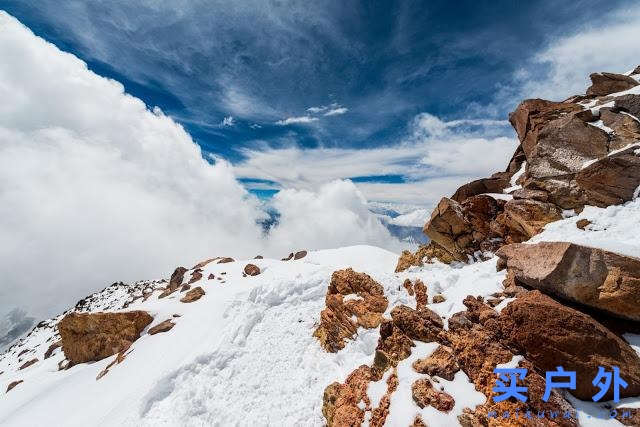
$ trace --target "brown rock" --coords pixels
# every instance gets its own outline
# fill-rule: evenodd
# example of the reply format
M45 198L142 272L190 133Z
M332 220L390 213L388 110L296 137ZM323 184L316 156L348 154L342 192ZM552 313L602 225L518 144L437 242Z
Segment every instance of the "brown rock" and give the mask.
M420 311L421 310L425 309L428 303L428 299L427 288L422 281L418 279L415 283L414 286L416 301L416 309Z
M247 264L244 268L244 273L247 275L251 276L255 276L260 275L261 271L259 267L253 264Z
M454 407L455 403L454 399L447 393L435 390L429 379L420 379L415 381L412 386L412 395L413 399L420 408L424 408L426 406L432 406L442 412L449 412Z
M570 112L582 111L582 107L571 103L560 103L548 101L540 99L529 99L522 102L513 113L509 114L509 120L516 131L527 159L529 159L532 151L537 142L539 132L545 124Z
M186 303L190 303L196 301L202 297L205 293L205 292L202 288L198 286L198 287L192 289L187 292L184 297L180 299L181 302Z
M539 370L545 371L554 370L560 365L566 370L576 372L577 382L576 390L569 390L570 393L582 400L588 400L600 390L591 385L600 365L610 372L612 367L619 367L621 377L629 384L626 389L620 389L620 397L628 397L640 394L640 359L633 349L627 343L590 317L573 309L560 304L538 291L532 291L508 304L502 311L497 323L502 335L527 356ZM614 390L610 389L603 399L604 401L612 399Z
M606 108L602 108L600 111L600 118L605 126L611 128L614 132L613 138L610 142L609 147L610 151L621 149L631 144L636 143L640 140L640 122L628 114L616 113Z
M306 257L307 253L306 249L301 251L299 251L294 254L294 260L302 259L302 258Z
M264 257L262 255L258 255L253 259L263 259Z
M633 115L637 118L640 118L640 95L633 94L630 94L617 97L615 99L614 107L616 111L623 111Z
M625 256L606 251L563 242L544 242L533 245L527 244L517 244L504 246L496 254L507 261L507 267L517 282L553 295L610 313L616 316L633 320L640 320L640 259Z
M451 199L461 203L470 197L487 193L502 193L504 189L510 186L510 182L511 174L507 173L500 173L493 177L480 179L463 185L451 196Z
M236 261L232 258L228 257L222 257L218 262L218 264L227 263L235 262Z
M621 407L612 409L612 415L622 424L628 426L640 426L640 408L630 408Z
M392 321L384 320L380 326L380 335L376 349L372 368L376 377L382 377L382 374L390 367L396 367L398 363L408 357L411 353L411 349L414 345L413 341L397 326Z
M593 84L587 89L586 95L602 96L627 90L638 85L638 82L634 79L626 75L603 72L601 73L594 73L589 76Z
M181 285L184 278L184 274L189 270L183 267L177 267L172 274L170 279L169 284L165 289L158 297L159 299L167 296L176 291Z
M562 211L556 206L552 204L528 199L515 199L507 202L504 207L504 211L497 220L510 230L509 235L522 235L527 239L541 232L546 224L562 219Z
M382 321L382 314L386 310L388 302L384 294L382 286L365 273L358 273L350 269L335 271L332 275L331 281L328 287L326 298L326 307L321 313L321 322L313 335L318 338L323 348L330 352L336 352L344 347L345 340L354 336L358 326L366 328L376 328ZM357 295L356 299L344 300L347 295Z
M194 283L198 281L202 278L202 270L200 269L196 269L191 273L191 277L188 283L189 285Z
M71 364L81 363L100 360L115 354L128 347L139 338L141 331L152 322L153 318L145 311L132 311L130 312L102 313L79 313L73 312L66 315L58 324L64 354Z
M411 339L427 342L436 341L443 328L443 322L439 315L432 311L426 308L419 311L414 310L409 307L402 305L392 308L391 315L394 325L396 326Z
M526 189L522 188L524 189L519 189L514 191L510 193L514 199L529 199L538 201L543 202L547 202L549 199L549 193L545 191L541 190Z
M603 158L587 166L575 175L575 181L584 194L585 204L603 207L620 204L632 200L635 191L640 185L640 157L635 154L637 147L630 147L618 153Z
M194 270L203 268L210 263L220 258L218 257L214 257L216 258L211 258L200 262L195 265L192 269Z
M154 335L158 333L166 332L172 329L175 325L170 319L168 319L164 321L149 329L148 332L150 335Z
M425 261L431 263L435 259L446 264L449 264L456 260L451 254L435 242L431 241L428 245L423 245L419 247L415 254L414 254L407 250L404 250L398 260L398 263L395 272L402 272L412 266L423 266Z
M446 301L446 299L443 295L439 294L433 296L432 302L435 304L441 303Z
M122 363L125 360L128 348L128 347L118 352L118 353L112 362L111 362L100 372L99 373L96 378L96 381L100 379L108 373L109 371L114 365Z
M578 229L585 230L586 227L592 223L590 220L586 219L581 219L576 222L576 226Z
M387 389L385 393L381 399L379 404L377 408L373 408L372 411L371 419L369 423L369 427L383 427L389 412L390 402L391 396L396 389L397 389L398 383L397 373L394 371L388 378L386 382L387 384Z
M191 285L189 284L184 284L181 288L180 293L185 292L189 290L190 288L191 290Z
M214 274L211 273L210 275L209 273L208 280L212 280L216 278L215 277Z
M405 279L404 283L403 281L403 286L407 291L409 295L409 296L413 296L415 294L413 284L410 279Z
M365 405L370 408L370 403L367 394L367 387L372 378L371 371L368 366L362 365L350 374L343 384L335 382L329 385L324 392L322 412L327 422L327 427L350 426L358 426L363 423L365 412L358 405L360 401L364 401Z
M430 356L424 359L420 359L415 361L412 366L415 371L423 374L427 374L431 376L438 376L449 381L453 380L456 372L460 371L460 368L450 347L440 345Z
M290 253L288 257L280 259L282 260L280 261L288 261L292 259L293 259L294 255L293 251L292 253Z
M25 369L30 366L38 362L38 361L37 357L26 362L19 367L19 370L21 370Z
M16 380L18 381L14 381L9 384L6 390L6 394L7 393L13 389L13 388L19 384L25 382L22 380Z

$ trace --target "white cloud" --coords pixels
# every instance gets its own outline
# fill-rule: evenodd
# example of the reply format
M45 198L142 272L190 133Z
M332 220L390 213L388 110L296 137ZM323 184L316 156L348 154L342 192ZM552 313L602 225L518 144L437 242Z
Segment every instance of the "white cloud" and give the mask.
M612 14L600 18L596 27L582 28L572 34L553 41L532 59L550 71L544 79L531 79L526 70L519 70L516 77L523 81L522 96L527 97L538 97L555 100L564 99L572 95L584 93L590 83L588 77L590 73L605 71L622 73L630 70L640 64L640 8L636 6L632 8L625 7Z
M305 110L311 113L319 113L327 110L328 107L324 106L319 106L321 107L310 107Z
M313 122L318 121L318 118L313 117L306 115L308 116L291 117L277 121L275 124L283 126L291 124L305 124Z
M224 117L221 123L221 126L224 127L231 127L235 125L235 120L233 116L226 116L228 117Z
M70 306L78 299L113 282L152 278L168 275L177 265L189 266L203 258L218 255L249 257L258 253L280 257L295 247L318 248L358 242L377 244L390 248L397 244L362 208L363 197L351 183L335 183L315 193L288 192L277 199L284 217L273 238L265 239L256 221L263 216L259 203L236 180L232 166L217 157L213 166L203 159L200 150L183 128L156 108L152 113L140 100L124 93L122 84L89 72L85 63L39 38L4 12L0 12L0 113L0 270L3 274L0 315L18 306L40 319ZM300 208L301 200L316 209Z
M517 145L516 139L502 136L484 136L495 133L495 127L504 130L506 122L500 121L461 120L446 122L432 115L424 113L417 116L412 123L407 140L394 146L369 149L318 148L312 149L288 148L252 150L243 150L246 160L235 166L237 174L244 177L271 180L286 188L314 189L326 182L336 179L361 176L405 175L413 183L389 184L358 184L368 199L387 201L411 201L415 203L425 203L420 191L432 184L435 192L439 195L446 194L451 185L444 188L436 188L442 182L455 182L458 186L469 180L486 176L505 168ZM446 181L429 183L435 177ZM480 129L468 129L471 125Z
M324 113L324 116L328 116L341 115L346 113L347 111L348 113L348 108L344 107L337 107L339 108L334 108Z

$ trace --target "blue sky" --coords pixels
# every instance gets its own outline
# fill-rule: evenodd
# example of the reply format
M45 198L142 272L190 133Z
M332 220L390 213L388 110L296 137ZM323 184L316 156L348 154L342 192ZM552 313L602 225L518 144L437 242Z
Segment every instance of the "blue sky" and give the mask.
M532 2L492 1L364 2L255 1L251 2L180 1L106 1L82 2L63 0L30 2L5 0L2 7L40 36L87 62L91 70L122 82L127 92L162 110L184 126L212 162L217 155L237 165L246 185L267 195L283 186L310 186L333 178L353 178L355 182L369 184L367 198L385 200L370 184L399 185L434 178L458 177L457 183L493 170L494 162L476 170L447 170L445 165L424 163L425 150L395 157L392 165L371 163L368 168L342 168L329 173L307 173L313 166L313 159L294 174L288 174L289 165L308 157L323 160L327 152L352 156L354 164L361 161L356 151L415 145L417 116L428 113L445 123L454 123L445 137L513 138L514 133L504 120L523 97L537 95L529 89L545 81L554 70L539 54L565 37L611 20L630 3L585 1L575 2L538 1ZM278 156L282 164L264 163L265 152ZM507 157L512 148L507 146L500 155Z

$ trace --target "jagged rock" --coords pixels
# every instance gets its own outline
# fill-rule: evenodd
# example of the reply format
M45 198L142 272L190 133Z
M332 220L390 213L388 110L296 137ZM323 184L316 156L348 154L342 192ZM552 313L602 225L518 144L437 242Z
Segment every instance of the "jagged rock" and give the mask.
M180 291L181 293L184 292L189 291L187 290L191 289L191 285L189 284L185 284L181 287Z
M288 257L280 259L282 260L280 261L288 261L292 259L293 259L293 258L295 254L292 252L291 252Z
M307 253L306 249L301 251L299 251L294 254L294 260L302 259L302 258L306 257Z
M591 224L591 221L587 219L581 219L576 222L576 226L578 229L585 230L586 227Z
M204 268L205 266L214 261L220 258L218 257L214 257L216 258L210 258L200 262L195 265L192 269L195 270Z
M413 341L396 325L392 321L384 320L380 326L380 335L376 349L373 363L373 367L376 377L380 377L388 368L397 366L398 362L408 357L411 353L411 349L414 345Z
M210 273L208 277L208 280L212 280L215 279L215 275L212 273Z
M450 347L440 345L430 356L424 359L420 359L415 361L412 366L415 371L423 374L427 374L431 376L438 376L449 381L453 380L456 372L460 371L460 368Z
M167 296L176 291L181 285L184 278L184 274L189 270L183 267L177 267L172 274L168 285L162 293L158 297L159 299Z
M436 341L444 326L443 322L439 315L431 310L425 308L419 311L414 310L404 305L400 305L393 308L391 312L392 321L402 332L412 339L427 342Z
M18 381L14 381L9 384L6 390L6 394L7 393L13 389L13 388L19 384L25 382L22 380L16 380Z
M557 366L561 366L566 370L576 372L577 382L576 390L569 390L570 393L582 400L588 400L600 390L590 383L595 378L600 365L610 372L612 367L619 367L621 377L629 384L626 389L620 389L620 397L628 397L640 394L640 359L634 350L627 343L590 317L576 310L562 305L536 290L518 298L508 304L502 311L496 323L503 337L525 354L527 358L539 369L543 371L555 370ZM602 401L613 399L613 391L611 387Z
M442 412L448 412L455 406L455 400L447 393L436 390L429 379L417 379L412 385L412 396L414 401L420 408L424 408L426 406L431 406Z
M451 197L451 199L461 203L470 197L486 193L502 193L504 189L510 186L510 179L512 174L507 172L501 172L493 175L492 177L479 179L465 184L456 190L456 191Z
M30 366L38 362L38 358L34 358L26 362L19 367L19 370L21 370L25 369Z
M632 200L636 189L640 186L640 157L635 153L638 147L630 147L618 153L603 158L589 165L576 174L575 181L584 194L584 203L600 207L620 204Z
M487 415L491 412L502 414L507 411L514 414L516 410L522 413L528 410L535 414L542 411L553 411L562 414L573 409L569 402L554 390L548 401L541 400L545 390L545 380L535 370L533 365L525 360L520 362L519 366L529 370L522 384L528 388L528 399L526 403L509 399L496 403L492 398L497 394L493 391L496 375L493 371L497 365L510 362L514 358L514 353L502 344L494 329L485 327L472 323L470 327L458 328L452 331L450 322L450 334L451 346L461 369L474 384L476 389L487 396L487 401L473 410L465 411L460 421L461 425L475 427L493 425L500 426L495 418L489 419ZM559 426L574 427L578 425L575 419L535 420L531 423L522 422L526 426Z
M222 257L218 262L218 264L227 263L231 263L236 261L232 258L228 257Z
M350 374L343 385L337 382L328 385L324 392L322 412L327 422L327 427L350 426L356 426L361 425L364 421L365 411L358 406L359 402L364 400L366 407L370 408L370 404L367 394L367 387L372 378L371 370L368 366L362 365Z
M158 333L166 332L172 329L175 325L170 319L168 319L164 321L155 326L150 328L148 331L149 335L154 335Z
M612 129L615 133L609 144L609 151L618 150L623 148L629 145L640 141L640 122L628 114L616 113L607 108L602 108L600 111L600 118L604 125Z
M416 302L416 310L420 311L421 310L425 309L428 302L427 286L419 279L415 282L414 287Z
M537 144L538 134L542 127L551 121L563 116L568 113L581 111L582 107L572 103L561 103L537 99L527 99L519 104L515 111L509 114L509 120L517 133L524 153L527 159L529 159L534 148Z
M247 275L251 276L255 276L260 275L261 271L259 267L253 264L247 264L244 268L244 273Z
M18 353L17 358L19 358L23 355L30 352L32 350L28 349L24 349Z
M446 301L446 299L444 295L438 294L436 296L435 294L432 300L432 303L436 304L441 303Z
M499 215L496 219L497 222L506 228L505 237L510 237L509 241L514 241L516 242L526 240L541 232L546 224L562 219L562 211L554 204L527 199L514 199L507 202L504 206L504 212Z
M389 409L391 401L391 396L395 391L397 389L398 383L397 373L394 371L388 378L386 382L387 384L387 390L380 400L378 407L372 409L371 419L369 425L371 427L384 427L386 419L389 413Z
M330 352L336 352L344 347L345 340L354 336L358 326L366 328L376 328L382 321L382 316L388 305L382 286L365 273L358 273L350 269L335 271L332 275L331 281L328 287L326 298L326 307L321 313L321 322L313 335L318 338L323 348ZM345 297L353 295L358 297L345 300Z
M64 354L71 364L81 363L100 360L117 353L123 349L128 347L139 338L141 332L154 318L144 311L132 311L130 312L104 313L79 313L73 312L66 315L58 324Z
M541 190L526 189L518 189L510 193L514 199L529 199L538 201L543 202L547 202L549 199L549 193L545 191Z
M407 291L410 296L414 296L415 292L414 291L413 284L410 279L405 279L404 283L403 281L403 286Z
M564 242L543 242L534 245L528 244L517 244L505 246L497 252L498 256L506 260L508 269L514 276L517 282L553 295L610 313L616 316L633 320L640 321L640 259L625 256L606 251Z
M191 273L191 277L188 283L186 284L190 285L198 281L202 278L202 269L198 268Z
M640 119L640 95L632 94L629 94L621 96L615 98L614 107L615 111L623 111L628 113Z
M400 272L405 270L412 266L417 266L419 267L424 265L424 259L427 262L432 262L436 259L443 263L448 264L456 260L453 256L442 247L435 242L431 241L428 245L423 245L419 247L415 254L414 254L407 250L404 250L398 260L398 263L394 272Z
M181 302L186 303L190 303L196 301L202 297L205 293L205 292L202 288L198 286L198 287L192 289L187 292L184 297L180 299Z
M111 367L112 367L116 364L120 364L121 363L125 360L128 347L117 353L117 354L113 361L108 364L96 377L96 381L100 379L108 373Z
M264 257L262 255L258 255L253 259L263 259Z
M627 90L640 84L634 79L626 75L604 72L600 73L594 73L589 76L593 84L587 89L586 93L587 95L602 96Z

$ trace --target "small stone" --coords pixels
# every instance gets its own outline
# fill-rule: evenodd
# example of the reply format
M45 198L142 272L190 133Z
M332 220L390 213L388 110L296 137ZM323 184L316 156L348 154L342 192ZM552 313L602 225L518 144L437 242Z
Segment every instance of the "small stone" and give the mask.
M446 301L446 299L443 295L439 294L436 295L435 294L432 300L434 304L442 303L442 302Z
M172 329L175 325L171 320L168 319L164 321L153 327L149 329L148 333L151 335L154 335L158 333L165 332L166 332Z
M209 273L208 280L212 280L216 278L215 277L214 274L211 273L210 275Z
M7 393L14 388L14 387L23 382L23 380L18 380L13 382L8 385L6 392Z
M259 275L261 272L260 268L257 266L253 264L247 264L244 269L244 272L246 275L253 276Z
M294 256L294 260L297 260L303 258L307 255L307 251L305 250L300 251L296 252Z
M585 230L586 227L592 223L590 220L586 219L581 219L576 222L576 227L582 230Z

